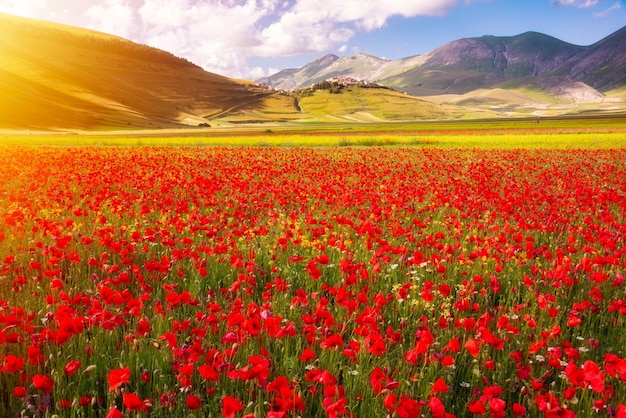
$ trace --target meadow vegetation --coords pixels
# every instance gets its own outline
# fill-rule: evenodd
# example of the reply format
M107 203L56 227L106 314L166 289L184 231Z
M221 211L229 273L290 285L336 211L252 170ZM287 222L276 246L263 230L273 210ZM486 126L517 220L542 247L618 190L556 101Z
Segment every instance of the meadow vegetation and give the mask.
M62 135L0 138L0 288L0 409L5 416L42 417L327 417L573 416L626 417L626 146L619 122L598 127L519 122L523 127L480 122L470 125L382 125L375 127L342 126L327 130L227 130L199 136L130 136Z
M410 123L318 123L314 122L296 123L245 123L238 125L219 124L204 129L176 129L125 131L79 131L50 133L15 131L0 131L0 145L101 146L230 146L275 147L396 146L413 146L443 148L544 148L548 149L579 148L623 148L626 143L626 129L621 117L580 117L574 118L451 121Z

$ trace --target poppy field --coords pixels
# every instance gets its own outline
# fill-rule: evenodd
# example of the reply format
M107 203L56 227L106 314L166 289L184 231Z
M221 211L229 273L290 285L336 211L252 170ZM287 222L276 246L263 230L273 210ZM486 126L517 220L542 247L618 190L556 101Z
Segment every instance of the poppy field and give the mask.
M6 417L332 417L626 417L626 149L445 149L410 147L327 148L205 147L93 147L15 146L0 148L0 409Z

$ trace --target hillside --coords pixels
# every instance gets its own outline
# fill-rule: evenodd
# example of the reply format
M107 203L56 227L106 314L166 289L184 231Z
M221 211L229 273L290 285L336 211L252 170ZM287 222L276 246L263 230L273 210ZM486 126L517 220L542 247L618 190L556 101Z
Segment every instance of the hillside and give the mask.
M164 51L131 42L122 38L80 28L0 14L0 54L2 61L0 68L0 128L48 130L61 129L103 129L122 128L127 129L196 126L212 118L252 114L257 114L262 108L270 119L278 114L283 118L300 117L291 98L258 89L253 83L236 80L207 72L193 64Z
M483 36L485 37L462 39L451 42L429 53L428 58L422 65L416 66L396 76L386 78L383 82L406 90L417 95L427 95L448 93L461 94L482 88L488 88L513 79L527 77L538 77L555 70L562 64L583 50L582 46L578 47L539 33L528 32L520 35L509 37Z
M626 26L598 42L586 48L578 54L567 61L556 71L557 74L569 76L572 79L581 81L603 92L626 86Z
M337 92L327 89L311 89L311 91L299 98L299 105L304 113L308 115L313 121L330 122L371 122L427 120L478 117L492 117L497 116L492 112L483 112L469 113L464 109L457 106L445 106L421 99L386 88L373 88L358 86L348 86Z

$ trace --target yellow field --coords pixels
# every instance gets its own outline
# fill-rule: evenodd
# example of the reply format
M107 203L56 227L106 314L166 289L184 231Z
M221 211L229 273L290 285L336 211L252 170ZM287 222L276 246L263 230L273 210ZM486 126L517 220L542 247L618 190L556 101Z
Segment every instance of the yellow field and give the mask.
M418 133L414 132L402 133L387 132L383 133L288 133L270 133L188 136L96 136L68 135L46 136L10 136L0 137L0 145L62 146L234 146L279 147L394 146L403 146L437 148L513 149L519 148L554 149L603 149L626 148L626 134L622 132L530 133L517 132L513 133Z

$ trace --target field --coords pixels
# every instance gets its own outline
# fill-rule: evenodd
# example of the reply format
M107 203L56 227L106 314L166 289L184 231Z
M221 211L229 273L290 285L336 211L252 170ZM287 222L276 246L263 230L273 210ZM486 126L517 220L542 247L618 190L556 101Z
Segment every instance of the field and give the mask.
M616 116L527 119L504 119L433 121L417 123L313 123L249 123L224 126L220 124L210 128L198 129L166 129L127 131L106 130L102 131L73 131L49 132L0 130L0 145L93 146L235 146L269 147L404 146L428 148L452 148L509 149L513 148L576 149L626 148L626 129L623 115Z
M441 125L415 132L387 126L386 131L274 132L188 136L76 136L4 137L0 143L0 244L0 408L5 416L76 417L313 417L579 416L626 417L626 146L622 129L528 126L526 131L485 126L467 132Z

